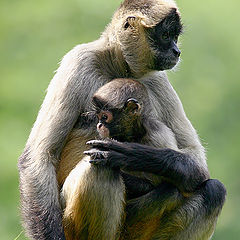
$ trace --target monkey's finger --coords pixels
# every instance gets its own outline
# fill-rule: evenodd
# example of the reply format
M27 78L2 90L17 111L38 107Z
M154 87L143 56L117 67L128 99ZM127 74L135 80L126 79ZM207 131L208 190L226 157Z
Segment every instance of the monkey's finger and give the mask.
M90 145L94 147L108 148L110 146L111 142L112 141L104 140L91 140L89 141L85 144Z
M99 150L95 148L92 148L92 149L82 152L87 155L91 155L95 154L99 152Z
M92 155L101 154L105 156L107 152L108 151L103 151L97 148L92 148L92 149L82 152L87 155Z
M84 151L84 154L88 155L93 159L91 160L100 159L106 159L108 157L109 153L108 151L102 151L98 149L94 149L93 147L93 149L86 151Z
M112 150L124 153L125 151L126 153L127 147L124 143L122 143L112 140L91 140L86 143L87 145L91 145L93 147L103 150Z

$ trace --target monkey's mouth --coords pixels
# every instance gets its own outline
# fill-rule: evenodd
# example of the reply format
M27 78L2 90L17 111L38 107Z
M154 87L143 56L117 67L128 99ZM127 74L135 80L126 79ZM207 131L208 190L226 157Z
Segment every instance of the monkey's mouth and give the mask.
M109 138L110 134L109 135L109 130L106 128L102 128L104 129L97 129L97 131L99 135L100 138L102 139Z

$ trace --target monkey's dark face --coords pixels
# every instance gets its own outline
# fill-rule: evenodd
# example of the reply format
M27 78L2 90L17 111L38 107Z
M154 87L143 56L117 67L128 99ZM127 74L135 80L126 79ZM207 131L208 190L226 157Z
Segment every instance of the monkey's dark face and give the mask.
M107 104L105 104L99 99L95 97L93 100L96 109L96 113L99 121L97 125L97 129L99 136L103 139L108 138L112 138L119 141L124 142L136 142L140 139L145 135L145 130L141 122L139 111L140 109L140 104L134 99L128 99L123 108L113 108L107 107ZM98 108L100 104L102 107Z
M149 37L150 46L154 52L154 69L159 70L164 70L173 68L177 63L179 59L181 52L177 46L178 38L182 31L182 26L179 15L177 14L176 10L172 10L172 12L162 21L153 28L147 29L147 33Z

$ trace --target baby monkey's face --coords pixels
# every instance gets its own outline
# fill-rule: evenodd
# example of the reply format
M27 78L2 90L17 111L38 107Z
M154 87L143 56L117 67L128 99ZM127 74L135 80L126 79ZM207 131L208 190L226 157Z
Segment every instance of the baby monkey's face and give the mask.
M138 129L143 127L139 124L140 120L140 116L139 112L140 108L140 105L136 99L130 98L126 102L122 108L116 108L106 107L107 105L106 103L103 108L96 108L96 114L98 118L97 130L99 134L99 137L103 139L107 138L111 138L123 142L127 142L136 141L137 138L139 138L139 135L142 131Z

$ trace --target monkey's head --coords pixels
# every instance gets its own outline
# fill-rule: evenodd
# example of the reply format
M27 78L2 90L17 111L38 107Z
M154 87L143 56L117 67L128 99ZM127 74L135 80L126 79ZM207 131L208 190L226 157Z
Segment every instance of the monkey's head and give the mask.
M124 58L129 66L130 69L135 76L139 76L151 70L164 70L173 68L179 60L180 54L181 53L177 45L178 38L182 30L182 26L179 12L174 0L125 0L115 14L112 21L111 28L114 29L113 38L119 45L123 54Z
M143 105L142 98L144 94L143 86L139 83L133 80L127 79L117 79L110 82L102 87L94 94L93 99L93 103L98 119L97 130L101 138L112 138L119 141L124 142L137 142L142 139L146 132L142 122L143 114ZM138 97L136 91L139 91Z

